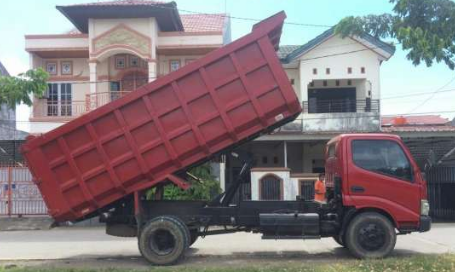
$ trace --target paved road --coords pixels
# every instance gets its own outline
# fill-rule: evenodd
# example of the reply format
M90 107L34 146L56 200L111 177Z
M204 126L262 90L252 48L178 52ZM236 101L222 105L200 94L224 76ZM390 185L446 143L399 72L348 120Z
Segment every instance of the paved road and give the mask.
M59 265L101 267L111 266L120 267L145 267L149 266L140 257L137 247L137 242L135 238L119 238L106 235L103 228L57 228L52 230L38 231L26 231L0 232L0 264L11 263L28 263L32 265ZM350 259L348 251L340 247L331 239L301 241L293 240L285 240L277 241L260 239L260 235L247 233L238 233L207 237L197 241L189 251L185 260L185 264L218 263L223 262L231 264L240 263L247 263L253 259L259 262L274 261L320 261L330 259ZM399 236L395 252L394 256L425 254L455 253L455 224L435 224L431 232Z

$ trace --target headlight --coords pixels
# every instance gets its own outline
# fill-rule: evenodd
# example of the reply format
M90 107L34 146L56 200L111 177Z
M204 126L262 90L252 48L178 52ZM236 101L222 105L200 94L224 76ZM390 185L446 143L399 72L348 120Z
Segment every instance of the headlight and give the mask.
M421 200L421 215L426 216L430 215L429 214L430 208L430 204L429 206L428 200Z

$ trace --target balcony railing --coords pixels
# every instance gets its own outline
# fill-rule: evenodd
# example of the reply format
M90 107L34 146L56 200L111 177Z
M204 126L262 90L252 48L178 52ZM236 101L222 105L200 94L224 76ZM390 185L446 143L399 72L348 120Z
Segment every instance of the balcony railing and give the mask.
M305 101L302 104L304 114L299 118L277 129L278 132L375 132L380 130L380 119L379 114L380 104L379 100L374 100L366 99L364 100L354 100L341 104L333 100L329 102L324 101L324 103L316 103L312 105ZM311 115L314 113L329 113L325 115Z
M47 99L40 99L35 101L33 107L33 116L36 120L36 118L49 117L54 118L69 119L80 116L92 110L102 106L113 101L122 97L130 92L124 92L118 91L116 92L107 92L91 94L86 94L85 100L59 101L51 101Z
M340 99L320 99L312 101L303 101L302 103L303 113L350 113L363 113L370 112L379 113L380 107L379 100L375 100L367 98L362 100Z
M45 99L41 99L34 102L33 107L33 114L34 118L47 117L51 117L70 118L77 117L87 112L86 105L86 101L83 100L77 101L74 100L69 102L61 101L49 101Z
M91 110L89 109L94 109L102 106L118 99L131 92L121 91L113 91L111 92L103 92L99 93L89 94L86 95L86 99L87 111Z

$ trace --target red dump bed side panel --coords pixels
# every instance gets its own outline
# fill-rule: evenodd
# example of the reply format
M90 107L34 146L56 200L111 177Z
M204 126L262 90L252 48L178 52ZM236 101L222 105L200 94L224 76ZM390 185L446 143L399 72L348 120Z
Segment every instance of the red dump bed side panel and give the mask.
M95 110L41 136L29 140L23 147L24 155L52 216L57 221L78 220L135 191L145 189L165 180L168 175L202 160L247 138L265 131L279 121L293 118L301 112L300 104L278 59L275 51L278 45L285 14L281 12L255 25L251 33L170 74L140 88L120 99Z

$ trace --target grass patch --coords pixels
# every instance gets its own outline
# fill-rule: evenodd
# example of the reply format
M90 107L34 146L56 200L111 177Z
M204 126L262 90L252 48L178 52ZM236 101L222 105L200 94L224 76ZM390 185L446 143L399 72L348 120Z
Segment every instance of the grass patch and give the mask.
M300 264L296 262L282 264L282 262L267 264L255 264L244 266L235 266L220 265L220 267L212 266L204 267L199 266L195 267L182 265L170 267L151 267L147 270L115 269L110 268L96 269L61 268L39 267L0 267L0 272L71 272L113 272L136 271L171 272L191 272L195 271L214 272L236 272L240 271L249 272L320 272L324 271L345 272L406 272L410 271L415 272L424 271L433 272L455 272L455 255L450 254L444 255L425 255L409 257L401 257L389 258L381 260L366 260L356 261L358 260L334 262L333 260L327 262L315 263L307 262Z

